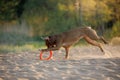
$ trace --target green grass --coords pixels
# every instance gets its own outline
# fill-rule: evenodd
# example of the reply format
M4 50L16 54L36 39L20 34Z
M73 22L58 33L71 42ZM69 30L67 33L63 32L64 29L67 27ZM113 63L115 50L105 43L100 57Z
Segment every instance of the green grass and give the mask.
M45 46L44 41L38 38L39 39L37 39L33 37L29 37L28 35L22 34L15 32L0 32L0 53L14 53L27 51L31 51L38 50L40 48L46 47Z
M21 45L15 45L1 44L0 47L0 53L16 53L28 51L36 51L40 48L45 48L44 42L28 42L30 43L26 43Z

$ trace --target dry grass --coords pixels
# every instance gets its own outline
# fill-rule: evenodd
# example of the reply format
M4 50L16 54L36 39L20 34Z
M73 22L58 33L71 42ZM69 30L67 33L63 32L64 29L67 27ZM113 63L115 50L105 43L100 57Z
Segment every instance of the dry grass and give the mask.
M15 51L15 53L19 52L30 51L35 50L34 46L33 45L29 45L25 44L27 45L20 46L6 45L0 45L0 53L14 53Z
M114 45L120 45L120 37L115 37L111 40L111 44Z

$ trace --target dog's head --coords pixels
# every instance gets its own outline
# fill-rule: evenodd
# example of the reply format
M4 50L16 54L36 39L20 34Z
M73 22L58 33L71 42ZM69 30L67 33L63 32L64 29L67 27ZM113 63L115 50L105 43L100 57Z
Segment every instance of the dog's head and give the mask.
M49 37L45 37L44 40L47 47L48 48L55 47L56 45L56 40L55 36L47 36Z

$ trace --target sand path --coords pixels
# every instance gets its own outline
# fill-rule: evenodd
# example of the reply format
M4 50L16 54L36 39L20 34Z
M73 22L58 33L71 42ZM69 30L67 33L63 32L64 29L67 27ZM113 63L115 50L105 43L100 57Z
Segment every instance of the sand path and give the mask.
M54 54L54 60L45 61L41 60L39 60L39 53L38 51L32 52L28 52L30 51L20 53L12 54L0 54L0 80L120 80L120 46L106 46L104 47L106 54L107 55L103 55L102 52L100 52L99 48L98 48L91 46L84 46L82 47L77 47L71 48L70 52L70 56L68 60L65 60L64 57L65 53L63 49L62 49L59 51L55 51Z

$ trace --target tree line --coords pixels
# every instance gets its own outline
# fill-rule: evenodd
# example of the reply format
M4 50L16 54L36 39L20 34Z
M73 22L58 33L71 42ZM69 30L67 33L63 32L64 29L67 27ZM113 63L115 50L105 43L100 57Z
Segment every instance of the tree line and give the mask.
M107 29L109 34L110 33L111 36L120 36L120 32L119 34L120 28L120 0L0 0L0 25L6 24L8 22L12 23L12 21L15 21L16 23L20 23L24 20L29 28L32 35L33 36L41 36L54 34L66 31L66 30L71 29L74 27L85 26L91 26L99 31L102 35L104 34Z

